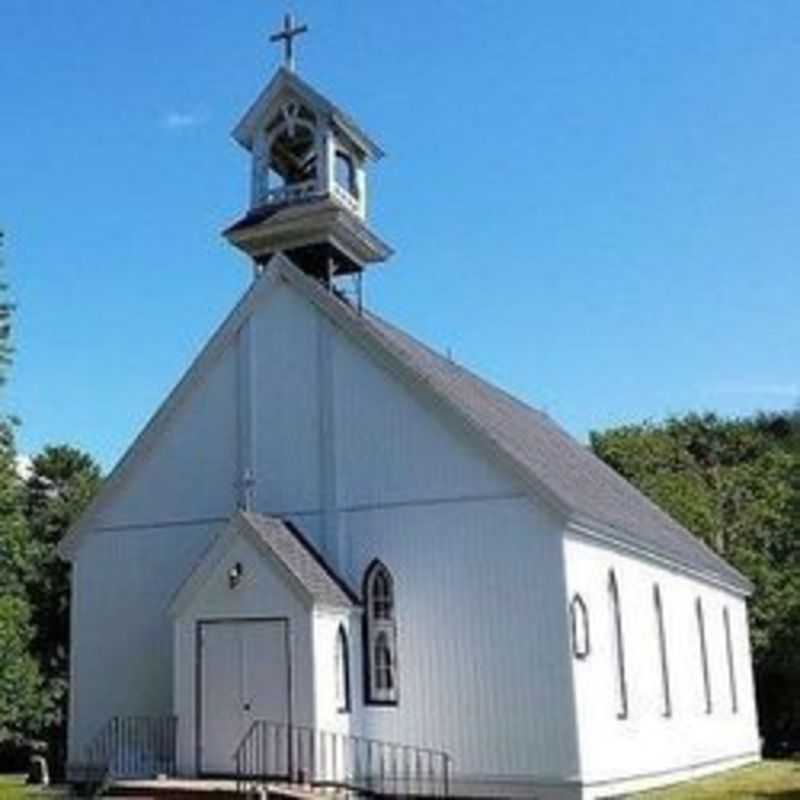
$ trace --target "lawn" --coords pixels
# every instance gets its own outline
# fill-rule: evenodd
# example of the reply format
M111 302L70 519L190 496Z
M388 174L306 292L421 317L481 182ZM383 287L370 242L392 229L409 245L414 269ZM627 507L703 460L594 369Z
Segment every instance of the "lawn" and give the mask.
M722 775L682 784L668 789L647 792L634 796L640 800L800 800L800 761L765 761L760 764L731 771Z
M61 791L57 789L50 789L44 790L40 788L27 786L25 783L25 775L0 775L0 800L62 800L66 795Z

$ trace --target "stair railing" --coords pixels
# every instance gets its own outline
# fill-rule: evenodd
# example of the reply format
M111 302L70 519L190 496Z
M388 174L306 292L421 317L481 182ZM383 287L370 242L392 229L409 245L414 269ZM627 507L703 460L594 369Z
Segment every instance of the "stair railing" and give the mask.
M93 774L101 774L113 778L137 778L154 777L160 774L173 776L176 772L177 717L171 716L114 716L106 723L85 750L84 764L73 766L73 771L78 772L82 768Z
M375 797L448 797L450 792L452 759L446 752L438 750L314 728L256 719L251 725L234 754L237 790L242 795L270 782L277 782L343 789Z

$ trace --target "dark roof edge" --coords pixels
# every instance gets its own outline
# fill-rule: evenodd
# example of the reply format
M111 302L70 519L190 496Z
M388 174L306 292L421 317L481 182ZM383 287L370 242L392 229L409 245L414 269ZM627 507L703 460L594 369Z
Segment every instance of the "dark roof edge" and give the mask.
M315 546L300 530L290 519L280 517L280 521L323 570L326 574L351 601L355 606L362 606L362 600L344 578L337 573L328 563L320 552Z

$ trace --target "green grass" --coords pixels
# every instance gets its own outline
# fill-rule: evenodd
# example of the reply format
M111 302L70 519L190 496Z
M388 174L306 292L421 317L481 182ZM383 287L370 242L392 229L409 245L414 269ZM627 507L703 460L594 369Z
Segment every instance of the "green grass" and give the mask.
M800 761L765 761L759 764L731 771L721 775L678 785L669 789L657 790L636 795L639 800L800 800Z
M67 796L65 792L57 788L42 789L37 787L32 787L25 784L25 775L0 775L0 800L60 800Z

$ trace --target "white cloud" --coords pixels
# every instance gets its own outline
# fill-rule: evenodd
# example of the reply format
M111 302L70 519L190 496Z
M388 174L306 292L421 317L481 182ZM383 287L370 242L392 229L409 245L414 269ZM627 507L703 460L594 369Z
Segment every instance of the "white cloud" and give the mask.
M170 111L163 116L161 123L164 128L170 130L175 130L196 127L203 124L206 120L205 116L194 112Z

